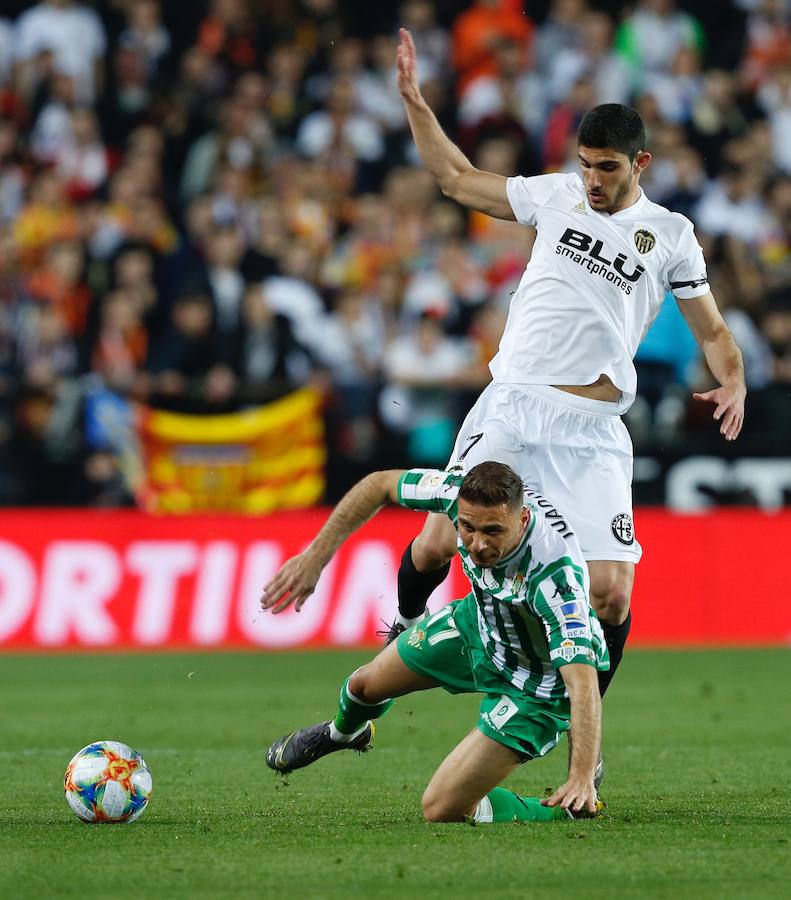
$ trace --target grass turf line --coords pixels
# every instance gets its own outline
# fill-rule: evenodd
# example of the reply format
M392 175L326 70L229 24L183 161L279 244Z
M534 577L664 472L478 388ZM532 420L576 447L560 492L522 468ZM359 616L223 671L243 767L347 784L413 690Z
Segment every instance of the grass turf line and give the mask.
M47 656L0 656L0 897L139 897L440 898L479 895L500 899L533 895L609 897L786 897L791 883L790 712L791 654L783 650L629 653L605 703L608 817L597 821L504 826L427 825L420 817L420 793L441 759L476 721L477 700L436 691L405 698L379 723L375 751L364 756L341 752L282 782L263 765L263 748L283 732L332 715L342 678L368 656L364 653ZM62 775L66 762L82 745L99 738L124 740L144 755L154 775L154 797L140 822L130 826L84 826L71 814L63 798ZM563 746L543 760L524 766L506 783L523 794L539 795L562 780L567 756Z

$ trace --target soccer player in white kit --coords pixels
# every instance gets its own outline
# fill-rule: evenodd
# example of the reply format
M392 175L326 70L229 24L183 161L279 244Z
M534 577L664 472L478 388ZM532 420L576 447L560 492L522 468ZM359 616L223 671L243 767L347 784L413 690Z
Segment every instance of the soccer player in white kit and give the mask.
M592 605L602 622L610 656L610 671L598 673L602 695L621 659L630 624L630 602L635 566L641 555L631 516L632 445L621 417L635 398L637 379L632 357L670 289L720 387L693 397L715 404L714 416L726 441L735 440L742 427L746 392L741 355L718 310L708 284L705 263L689 220L650 201L640 189L639 178L650 162L643 123L636 111L618 104L599 105L584 116L578 133L580 173L508 178L476 169L447 137L419 91L415 48L410 33L402 28L398 56L398 82L419 154L445 195L470 208L538 229L532 256L513 297L499 351L490 364L493 379L463 422L447 469L467 470L485 459L504 462L560 509L576 532L589 568ZM430 513L420 535L406 548L399 572L399 613L391 629L388 641L421 617L430 594L446 576L457 540L449 518Z

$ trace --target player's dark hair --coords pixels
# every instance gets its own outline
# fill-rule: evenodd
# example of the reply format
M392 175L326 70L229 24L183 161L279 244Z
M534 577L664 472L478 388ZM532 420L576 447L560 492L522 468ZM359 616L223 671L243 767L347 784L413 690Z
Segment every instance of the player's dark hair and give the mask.
M598 149L611 148L626 155L632 161L638 153L646 148L646 133L644 124L638 112L630 107L615 103L600 104L591 109L583 116L578 129L578 145Z
M520 477L507 465L492 461L486 461L475 466L466 475L459 489L458 497L470 503L487 507L505 505L513 509L522 507L524 486Z

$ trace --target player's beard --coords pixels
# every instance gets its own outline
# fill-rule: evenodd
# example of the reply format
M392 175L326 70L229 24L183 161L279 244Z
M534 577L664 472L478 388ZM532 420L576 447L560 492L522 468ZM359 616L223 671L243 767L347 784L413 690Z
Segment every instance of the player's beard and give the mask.
M634 185L634 177L631 173L617 186L613 198L604 211L610 214L618 211L624 199L630 192Z

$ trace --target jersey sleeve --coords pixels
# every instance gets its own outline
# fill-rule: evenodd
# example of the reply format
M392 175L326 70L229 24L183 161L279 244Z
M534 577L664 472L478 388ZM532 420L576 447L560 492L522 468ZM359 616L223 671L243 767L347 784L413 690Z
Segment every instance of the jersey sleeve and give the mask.
M550 660L553 668L557 669L566 664L577 663L593 666L600 670L609 669L609 658L601 627L589 603L585 576L581 567L567 556L546 569L536 580L530 590L535 611L543 623L547 638Z
M457 497L459 488L464 476L439 470L423 469L412 469L405 472L398 481L398 496L399 504L407 508L420 511L446 513L455 524L457 516Z
M509 177L506 182L506 193L513 212L517 221L521 224L534 226L536 222L536 216L540 208L544 206L555 191L566 185L569 175L556 173L552 174L528 177L521 176Z
M671 258L666 272L665 287L672 292L674 296L682 300L691 299L705 295L710 290L703 252L694 233L692 223L687 220L680 239L675 255Z

